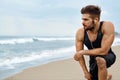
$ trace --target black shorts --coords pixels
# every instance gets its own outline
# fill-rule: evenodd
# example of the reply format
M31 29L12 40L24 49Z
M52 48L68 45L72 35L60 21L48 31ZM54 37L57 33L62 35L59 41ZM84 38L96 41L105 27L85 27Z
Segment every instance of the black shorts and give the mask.
M92 80L98 80L98 69L96 61L96 59L94 58L99 57L97 56L90 56L90 72L92 76ZM101 57L105 59L107 68L111 66L115 61L116 59L116 55L112 52L107 55L104 56L98 56Z

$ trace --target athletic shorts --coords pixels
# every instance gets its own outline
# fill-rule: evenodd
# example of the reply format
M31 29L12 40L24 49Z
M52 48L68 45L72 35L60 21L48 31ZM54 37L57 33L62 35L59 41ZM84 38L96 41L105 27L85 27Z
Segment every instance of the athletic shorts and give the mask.
M90 72L92 76L92 79L90 80L98 80L98 67L96 61L95 57L96 58L97 57L101 57L105 59L107 68L111 66L115 61L116 59L116 55L112 52L107 55L103 56L90 56L90 67L89 65L90 69Z

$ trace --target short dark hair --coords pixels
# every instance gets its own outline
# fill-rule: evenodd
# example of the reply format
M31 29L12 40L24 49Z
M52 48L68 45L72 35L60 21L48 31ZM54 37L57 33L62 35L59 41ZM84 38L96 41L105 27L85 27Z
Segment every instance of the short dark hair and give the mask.
M99 7L95 5L88 5L86 6L81 9L81 14L90 14L92 18L98 17L100 19L101 10L100 7Z

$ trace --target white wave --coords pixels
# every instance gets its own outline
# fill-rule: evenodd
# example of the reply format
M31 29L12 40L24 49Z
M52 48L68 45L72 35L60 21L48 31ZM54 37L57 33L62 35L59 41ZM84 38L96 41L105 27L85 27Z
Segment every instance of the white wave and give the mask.
M50 41L63 40L74 40L74 38L70 37L57 37L59 38L53 37L48 37L42 38L44 37L36 37L32 38L33 37L29 38L18 38L10 39L0 40L0 44L16 44L27 43L31 43L35 41Z
M112 46L116 46L120 45L120 38L119 37L115 37L114 41L112 45Z
M12 39L0 40L0 44L11 44L24 43L29 42L33 42L32 38L20 38L18 39Z
M37 37L38 38L33 38L33 40L38 41L51 41L64 40L74 40L74 38L72 37L60 37L56 38L56 37L45 38L41 38Z
M73 46L71 47L58 49L56 50L49 50L36 53L32 53L28 56L15 57L4 59L0 59L0 66L6 66L10 68L14 68L14 65L17 64L23 63L36 60L45 60L53 58L57 58L67 56L74 54L75 50L75 47Z

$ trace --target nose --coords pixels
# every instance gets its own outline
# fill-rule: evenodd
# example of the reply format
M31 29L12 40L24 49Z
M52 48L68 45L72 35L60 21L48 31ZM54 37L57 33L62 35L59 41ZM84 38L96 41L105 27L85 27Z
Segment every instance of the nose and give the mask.
M81 20L81 23L84 24L86 22L83 20Z

